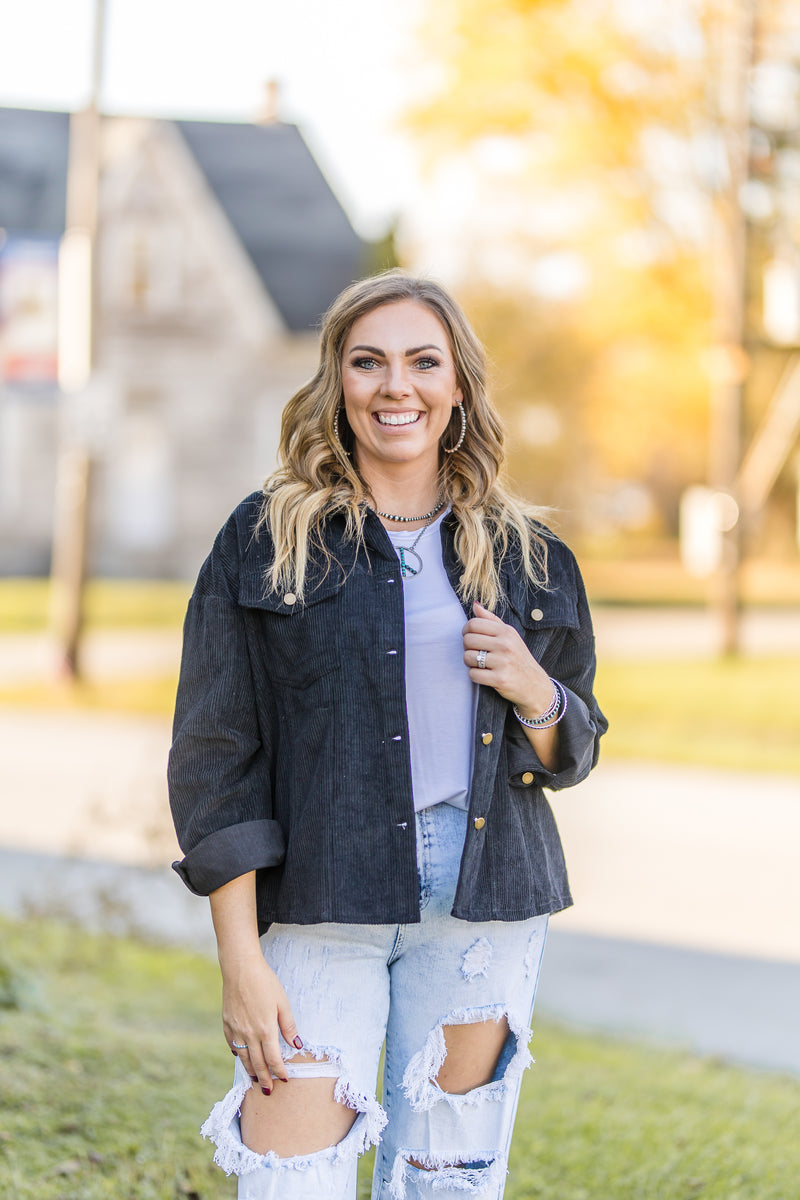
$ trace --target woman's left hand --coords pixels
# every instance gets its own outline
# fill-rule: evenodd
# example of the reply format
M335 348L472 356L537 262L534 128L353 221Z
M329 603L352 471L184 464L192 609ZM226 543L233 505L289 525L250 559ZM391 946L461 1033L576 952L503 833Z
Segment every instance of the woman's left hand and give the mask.
M526 715L534 717L547 710L553 696L553 685L549 677L532 655L517 631L476 601L473 607L474 617L467 622L462 631L465 661L471 681L486 686L491 686ZM478 653L485 651L485 667L477 667Z

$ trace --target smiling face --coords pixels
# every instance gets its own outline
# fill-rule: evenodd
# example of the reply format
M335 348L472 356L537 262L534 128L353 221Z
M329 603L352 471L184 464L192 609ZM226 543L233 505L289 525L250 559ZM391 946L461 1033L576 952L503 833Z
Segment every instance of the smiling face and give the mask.
M451 418L453 407L462 399L447 331L433 311L417 301L403 300L377 307L354 322L344 345L341 368L345 412L355 440L354 458L366 481L376 470L397 472L405 464L429 468L434 479L439 469L439 442Z

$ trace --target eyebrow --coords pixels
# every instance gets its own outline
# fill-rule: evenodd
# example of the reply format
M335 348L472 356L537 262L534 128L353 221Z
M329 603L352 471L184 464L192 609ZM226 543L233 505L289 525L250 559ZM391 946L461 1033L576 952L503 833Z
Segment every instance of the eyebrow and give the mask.
M440 353L444 353L442 349L434 344L431 343L411 348L405 351L405 357L410 357L421 352L421 351L431 349L436 350ZM379 348L368 345L357 345L352 347L350 353L357 351L364 351L382 357L386 356L384 351Z

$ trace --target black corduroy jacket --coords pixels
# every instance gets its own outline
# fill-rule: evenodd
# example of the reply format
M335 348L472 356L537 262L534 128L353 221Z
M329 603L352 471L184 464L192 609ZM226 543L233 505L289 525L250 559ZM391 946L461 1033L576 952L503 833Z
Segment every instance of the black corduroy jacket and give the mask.
M397 555L378 517L369 510L364 517L364 545L358 550L344 539L344 518L333 516L325 526L328 548L345 569L312 563L304 600L266 590L264 577L274 551L266 529L254 533L263 497L256 492L239 505L220 532L200 574L188 607L169 768L170 801L184 860L173 865L191 891L203 896L243 873L255 869L260 930L274 922L414 923L420 920L408 722L405 701L403 587ZM585 592L573 554L549 532L549 580L547 589L534 588L515 568L511 555L500 564L505 597L496 614L519 631L533 655L568 691L568 708L560 726L560 761L554 774L543 768L506 700L488 685L479 690L468 827L452 915L469 921L518 920L568 907L572 903L559 835L542 787L559 790L583 780L597 760L598 742L607 724L593 697L594 641ZM454 549L455 516L448 513L441 525L444 565L455 591L461 568Z

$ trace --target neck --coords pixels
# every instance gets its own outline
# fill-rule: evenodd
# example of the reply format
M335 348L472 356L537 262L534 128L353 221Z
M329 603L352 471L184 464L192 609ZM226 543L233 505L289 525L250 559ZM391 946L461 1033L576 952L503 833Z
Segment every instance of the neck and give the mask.
M427 514L435 507L440 494L440 481L428 471L399 478L387 472L371 473L365 480L375 508L381 512L407 517ZM386 524L386 517L380 519Z

